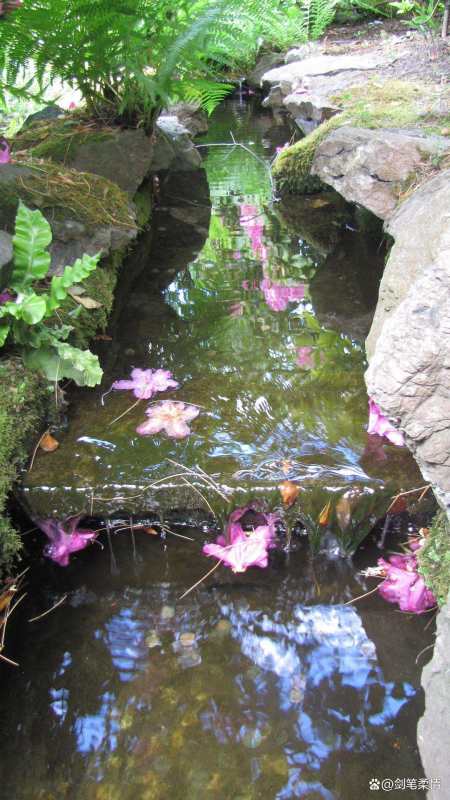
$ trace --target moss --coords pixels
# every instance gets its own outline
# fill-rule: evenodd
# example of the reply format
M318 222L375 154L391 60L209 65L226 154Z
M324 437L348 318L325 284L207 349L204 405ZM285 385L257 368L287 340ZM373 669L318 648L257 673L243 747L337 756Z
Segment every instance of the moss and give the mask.
M311 180L316 180L309 174L317 147L331 131L345 125L372 129L381 128L408 128L424 130L429 133L450 133L450 128L446 128L446 118L437 117L435 109L438 104L444 103L450 94L449 90L410 82L392 80L381 84L376 82L355 86L331 99L343 109L340 113L323 123L310 134L282 152L274 162L273 173L280 190L298 194L306 194L311 192Z
M21 548L20 538L5 513L7 497L12 484L16 477L18 468L24 463L30 452L30 443L37 435L46 411L49 397L46 384L39 376L26 370L20 359L9 359L0 362L0 575L10 570Z
M450 523L444 511L440 511L436 515L431 526L426 544L419 553L418 559L420 572L423 576L426 584L433 592L440 607L446 602L450 589Z
M20 131L15 137L13 143L13 153L27 151L27 157L47 159L64 164L74 158L79 147L88 141L104 141L113 137L113 131L107 128L100 128L87 119L79 115L74 116L68 116L61 119L55 119L38 121Z

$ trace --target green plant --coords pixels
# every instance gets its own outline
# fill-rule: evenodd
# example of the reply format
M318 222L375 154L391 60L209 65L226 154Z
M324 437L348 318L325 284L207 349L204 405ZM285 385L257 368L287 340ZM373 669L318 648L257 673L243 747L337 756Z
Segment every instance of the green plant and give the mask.
M50 265L50 255L47 249L52 239L51 227L40 211L32 211L20 202L17 214L13 240L14 260L8 286L16 297L7 293L0 308L0 346L4 345L8 337L23 349L24 362L31 368L39 370L50 380L55 381L64 377L73 379L77 384L93 386L100 382L102 373L97 357L88 350L83 351L66 343L73 326L55 321L55 313L67 296L70 288L84 280L96 267L100 254L94 256L84 255L71 266L66 266L61 276L53 276L47 286L42 283L46 281Z
M409 15L409 23L423 33L428 33L436 31L440 24L437 18L443 11L444 5L442 0L425 0L423 3L418 0L393 0L390 4L396 11L399 16Z
M419 571L423 576L426 584L432 591L439 605L445 605L450 589L450 524L445 511L439 511L434 518L424 547L418 553Z

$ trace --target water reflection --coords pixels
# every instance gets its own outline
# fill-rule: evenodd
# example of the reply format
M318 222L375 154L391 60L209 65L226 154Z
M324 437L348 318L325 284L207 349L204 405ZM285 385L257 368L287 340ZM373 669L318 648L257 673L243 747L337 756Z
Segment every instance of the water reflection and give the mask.
M365 589L366 581L345 562L311 562L303 549L293 552L287 564L279 553L267 572L235 577L225 574L181 603L177 601L181 588L194 580L190 544L181 544L165 555L155 542L139 545L147 566L141 578L136 578L127 542L115 542L122 580L105 577L101 554L82 569L86 586L74 589L64 610L43 622L36 651L24 646L20 655L22 674L11 674L11 696L3 696L1 711L5 734L1 779L6 795L19 799L91 800L182 797L251 798L329 797L340 800L366 796L369 776L422 774L414 743L416 717L421 707L414 656L423 632L416 619L405 618L405 636L391 644L392 612L378 598L366 600L361 607L343 605L343 601ZM40 678L32 681L30 701L25 708L16 699L37 665ZM25 774L17 754L31 745ZM44 642L51 635L51 649ZM43 769L49 759L51 771Z

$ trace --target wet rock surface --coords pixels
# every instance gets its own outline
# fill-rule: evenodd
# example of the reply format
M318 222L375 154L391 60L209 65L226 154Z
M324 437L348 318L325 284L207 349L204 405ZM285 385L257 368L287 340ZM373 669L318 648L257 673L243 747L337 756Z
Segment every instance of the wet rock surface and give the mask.
M186 171L197 169L201 166L201 157L191 140L188 128L181 124L176 115L161 115L156 124L156 139L150 167L150 173L158 173L163 170Z
M446 800L450 783L450 763L449 759L450 745L450 729L448 723L448 710L450 706L450 596L447 602L438 615L436 639L432 660L424 667L422 675L422 685L425 692L425 712L418 725L418 739L419 749L426 774L433 782L427 796L431 800Z
M350 202L358 203L371 211L383 220L391 216L399 200L399 196L407 181L435 158L438 158L450 150L450 141L444 137L427 136L400 130L393 131L384 129L374 130L352 127L342 127L329 134L317 148L312 165L311 174L317 176L325 183L331 186Z

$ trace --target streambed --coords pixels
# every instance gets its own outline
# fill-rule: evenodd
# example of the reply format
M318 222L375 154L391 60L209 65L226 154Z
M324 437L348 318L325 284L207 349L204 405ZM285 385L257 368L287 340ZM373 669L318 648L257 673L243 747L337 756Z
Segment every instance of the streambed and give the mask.
M74 557L66 570L53 565L34 570L28 602L10 638L11 654L21 666L6 673L0 700L3 738L0 777L1 790L16 800L197 800L204 797L232 800L304 797L345 800L370 796L370 778L422 778L415 726L423 706L416 655L433 640L426 618L400 614L374 594L354 605L343 604L374 587L358 570L377 561L379 550L368 544L354 561L311 555L303 537L288 555L281 545L272 552L269 568L236 576L222 568L195 592L178 599L212 564L200 555L203 530L183 528L188 539L154 537L142 531L116 533L107 541ZM40 455L24 486L24 500L36 516L64 516L82 510L100 518L175 512L189 522L191 512L206 512L197 495L170 478L158 492L150 484L174 471L169 459L194 469L199 466L236 493L236 505L252 496L269 498L282 478L296 479L305 489L304 502L316 513L327 498L354 486L383 503L391 490L419 485L415 465L407 452L368 437L363 348L384 257L374 224L330 194L308 202L271 203L266 167L241 148L205 148L206 183L194 201L186 190L189 178L167 179L150 247L144 238L128 265L111 330L112 341L102 345L106 377L101 390L74 392L69 426L56 453ZM181 385L172 397L202 406L187 440L137 436L135 428L145 417L139 406L112 427L109 423L129 406L133 398L118 392L99 399L112 380L127 377L132 366L170 369ZM271 119L236 98L215 112L207 141L230 142L230 133L267 161L286 136ZM65 604L37 623L25 621L50 606L66 592ZM423 790L392 791L392 797L423 797Z

